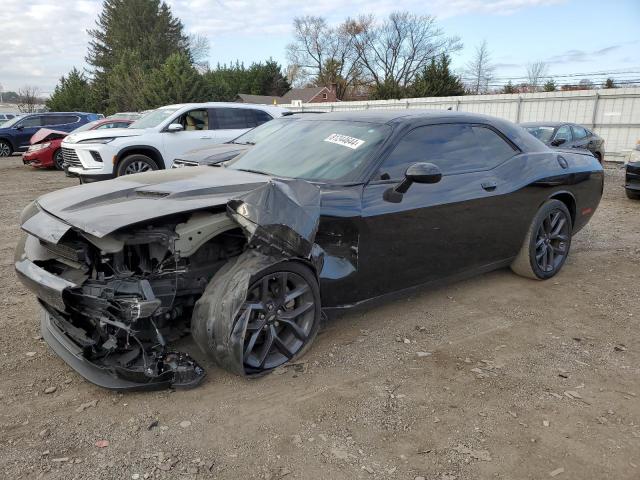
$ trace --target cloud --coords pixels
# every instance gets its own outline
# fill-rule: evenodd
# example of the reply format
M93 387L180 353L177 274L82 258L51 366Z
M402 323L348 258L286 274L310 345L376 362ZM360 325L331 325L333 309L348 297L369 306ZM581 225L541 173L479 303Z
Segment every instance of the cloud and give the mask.
M302 2L295 0L167 0L175 15L182 20L188 33L196 33L206 36L214 48L217 40L224 36L227 44L233 44L234 39L259 42L267 40L274 45L273 57L283 56L285 44L289 41L293 16L322 14L331 22L338 22L349 16L373 12L381 18L396 10L407 10L419 13L427 13L442 17L449 17L474 14L509 15L521 10L559 3L566 0L353 0L316 0L312 2ZM0 80L5 90L14 90L25 84L38 86L44 94L50 93L61 75L66 74L73 66L83 68L89 37L86 30L93 27L102 4L101 0L2 0L0 22L7 34L0 35L0 51L4 60ZM251 58L252 51L238 51L238 57ZM217 58L210 58L212 65L217 62Z
M615 44L617 45L612 45L599 49L591 51L587 51L576 49L568 50L560 54L554 55L544 60L546 63L553 64L580 63L591 62L599 57L603 57L622 48L622 44Z

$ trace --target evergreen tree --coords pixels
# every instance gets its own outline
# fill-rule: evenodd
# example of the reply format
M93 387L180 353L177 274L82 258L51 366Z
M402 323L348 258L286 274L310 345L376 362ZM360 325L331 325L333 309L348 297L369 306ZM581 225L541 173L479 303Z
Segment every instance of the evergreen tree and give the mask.
M426 66L421 73L417 75L416 80L411 89L412 96L417 97L429 97L452 96L465 95L464 87L460 78L451 73L449 66L451 61L448 55L442 54L439 59L432 59L429 65Z
M291 86L286 78L283 74L280 65L275 61L271 59L263 63L253 63L247 72L248 82L250 85L250 93L260 95L281 96L285 93L290 90ZM239 93L248 93L246 92L236 92Z
M84 74L75 68L73 68L66 77L62 76L54 91L46 103L47 108L51 111L91 111L91 89L88 81Z
M166 104L197 102L207 101L207 89L202 77L193 66L190 59L187 55L177 53L170 56L162 66L150 73L141 92L143 104L148 108L156 108Z
M611 78L607 78L604 84L604 88L617 88L613 79Z
M111 114L120 111L135 111L148 109L152 107L145 100L143 92L150 73L145 72L140 65L141 64L140 55L137 50L124 50L120 55L119 59L107 75L105 75L105 84L103 89L109 93L101 111ZM96 96L100 96L98 91ZM95 83L95 87L99 86Z
M518 88L512 84L511 80L510 79L506 85L504 85L502 93L507 94L511 94L518 93Z
M114 84L109 78L117 65L123 63L123 56L137 55L138 66L143 72L160 67L173 53L179 53L190 57L189 40L183 31L183 24L173 16L167 4L158 0L104 0L101 12L96 23L96 28L88 31L91 38L86 60L90 66L95 88L93 94L99 110L111 108L113 104L108 86Z
M547 92L551 92L556 91L557 87L553 79L549 79L543 86L543 91Z

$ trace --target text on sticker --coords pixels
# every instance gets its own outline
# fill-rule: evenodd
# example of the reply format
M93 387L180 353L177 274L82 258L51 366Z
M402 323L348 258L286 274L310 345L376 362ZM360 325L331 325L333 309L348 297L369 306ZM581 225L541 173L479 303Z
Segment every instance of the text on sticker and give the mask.
M363 140L359 139L345 135L334 133L327 137L324 141L344 146L351 149L356 149L366 142Z

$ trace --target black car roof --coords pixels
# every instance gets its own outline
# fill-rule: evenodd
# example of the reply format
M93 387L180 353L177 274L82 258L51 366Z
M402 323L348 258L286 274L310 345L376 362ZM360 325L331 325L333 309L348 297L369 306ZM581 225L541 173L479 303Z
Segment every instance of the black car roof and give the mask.
M576 124L568 122L524 122L519 124L524 127L543 127L541 126L549 127L553 127L555 128L564 125L576 125Z
M489 116L479 114L446 110L400 109L386 110L388 109L375 109L373 110L343 111L339 112L329 112L317 117L305 118L305 121L322 121L331 120L360 121L385 124L398 123L415 123L424 120L433 121L437 122L450 120L457 121L485 123L501 123L502 120Z

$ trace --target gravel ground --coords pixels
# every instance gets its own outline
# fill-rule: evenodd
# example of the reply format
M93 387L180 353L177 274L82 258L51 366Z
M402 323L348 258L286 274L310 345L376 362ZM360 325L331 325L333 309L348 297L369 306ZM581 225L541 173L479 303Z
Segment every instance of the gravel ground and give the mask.
M622 171L617 167L607 168L605 196L591 223L575 237L571 254L561 274L546 282L531 281L502 270L459 283L422 292L367 312L350 313L327 324L302 362L259 380L244 380L221 371L193 351L209 372L205 384L191 391L120 394L94 387L77 375L50 351L39 335L37 301L17 282L13 269L13 251L19 235L17 216L27 203L43 193L76 183L56 171L36 171L23 167L18 156L0 162L1 267L0 364L0 477L9 479L248 478L414 479L453 480L484 478L640 479L640 204L624 197Z

